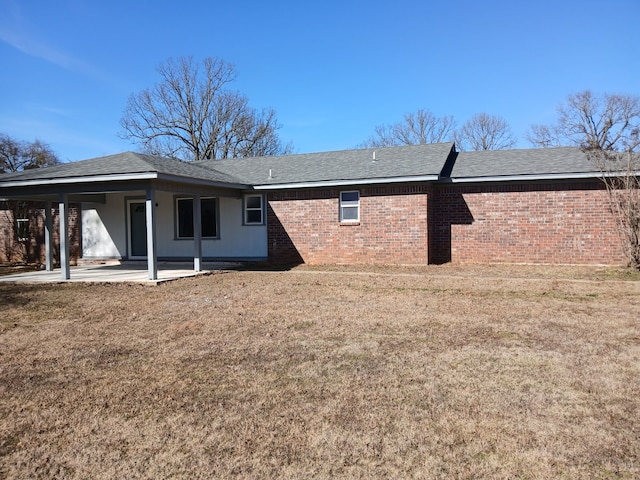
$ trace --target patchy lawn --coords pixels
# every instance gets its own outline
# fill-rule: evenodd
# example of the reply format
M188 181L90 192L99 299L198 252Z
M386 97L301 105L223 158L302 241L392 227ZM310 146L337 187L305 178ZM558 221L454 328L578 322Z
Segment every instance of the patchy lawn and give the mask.
M157 286L101 284L0 285L0 478L446 478L639 478L640 470L640 283L636 276L608 269L446 266L408 269L299 268L288 272L232 272L181 280Z

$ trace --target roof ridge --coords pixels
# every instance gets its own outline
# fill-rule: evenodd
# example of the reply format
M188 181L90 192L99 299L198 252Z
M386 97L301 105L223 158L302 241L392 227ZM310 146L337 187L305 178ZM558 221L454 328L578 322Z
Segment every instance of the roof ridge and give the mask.
M582 151L581 147L571 146L554 146L552 147L533 147L527 148L507 149L485 150L478 150L458 151L457 154L482 154L486 155L493 154L512 153L527 152L545 152L557 150L567 150Z
M197 160L189 163L197 164L216 163L241 161L275 159L280 158L291 158L294 162L296 157L313 156L326 156L349 153L386 150L412 149L427 148L431 148L443 146L455 147L455 142L452 141L448 142L442 142L405 145L401 145L378 147L368 147L322 151L308 152L277 155L267 155L248 157L230 157L218 159L209 159Z

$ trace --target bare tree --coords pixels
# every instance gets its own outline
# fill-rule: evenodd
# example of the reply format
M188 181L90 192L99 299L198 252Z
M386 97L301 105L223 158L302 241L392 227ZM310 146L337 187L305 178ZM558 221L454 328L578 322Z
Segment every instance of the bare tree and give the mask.
M628 265L640 270L640 181L638 177L640 170L640 162L638 158L640 147L640 98L632 95L605 94L598 96L588 90L567 96L567 101L557 107L558 117L556 125L533 125L527 138L534 146L541 147L564 145L578 146L592 159L601 172L601 177L608 194L610 209L614 218Z
M608 195L610 207L616 223L618 234L622 242L623 253L627 260L628 266L640 271L640 154L634 153L630 148L625 152L614 152L601 149L586 149L587 153L595 162L602 174L602 180L605 185Z
M535 124L531 126L530 131L526 136L527 140L534 146L538 148L548 148L562 146L554 127L547 125L541 125Z
M535 146L541 147L568 145L580 147L592 159L599 170L608 195L610 209L614 218L625 256L629 265L636 269L640 269L640 180L638 176L640 169L640 98L636 96L606 94L598 96L588 90L575 94L569 95L565 103L558 106L558 119L555 125L533 125L527 139Z
M576 94L569 95L565 103L558 106L558 119L556 125L533 125L527 137L531 144L538 147L565 145L578 146L586 150L605 151L638 151L640 144L638 133L640 129L640 98L632 95L618 95L606 94L598 96L587 90Z
M138 142L149 153L190 161L194 160L271 155L291 152L291 146L283 144L276 133L279 127L274 109L257 111L249 106L245 96L228 88L236 77L234 66L226 61L215 58L205 58L201 67L193 61L192 56L164 61L157 69L162 81L153 87L130 96L120 122L124 130L120 136Z
M460 130L456 133L456 143L460 150L472 150L476 151L485 150L496 150L512 148L516 145L516 141L507 122L503 118L485 113L481 113L475 115L462 126Z
M29 169L38 168L58 164L60 161L49 145L37 139L32 143L17 140L5 134L0 134L0 173L6 173Z
M414 113L406 113L403 121L392 125L384 125L376 126L373 134L367 141L362 144L363 147L373 148L406 145L424 144L435 143L452 140L456 124L454 117L450 116L445 116L439 117L427 110L421 109Z
M34 203L21 200L5 200L3 207L6 225L10 226L5 243L5 255L7 259L17 258L23 261L35 261L35 252L32 247L31 242L33 235L37 232L39 219L41 212ZM59 163L58 157L47 144L39 140L32 142L21 141L4 134L0 134L0 173L8 173L54 165Z

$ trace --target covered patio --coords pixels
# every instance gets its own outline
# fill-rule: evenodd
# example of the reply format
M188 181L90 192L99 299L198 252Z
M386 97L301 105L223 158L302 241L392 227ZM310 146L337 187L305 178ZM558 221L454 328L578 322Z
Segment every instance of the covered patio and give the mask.
M0 275L0 283L49 283L72 282L105 283L138 283L155 285L183 278L222 272L239 268L241 264L229 262L204 263L199 271L195 271L192 264L172 262L158 262L156 279L149 278L147 262L111 262L113 263L74 266L70 267L71 276L67 279L61 278L60 270L36 270L6 275Z
M205 273L202 245L200 200L201 196L241 198L241 191L250 188L219 172L176 160L128 152L120 154L39 169L28 170L2 175L0 179L0 198L44 203L44 217L45 270L11 277L36 281L140 281L158 282ZM104 204L106 195L122 191L139 199L140 209L139 223L130 227L140 241L129 246L117 256L123 259L144 259L144 263L127 263L119 266L107 265L71 267L69 245L69 213L70 203L85 203ZM193 199L193 217L192 262L190 267L178 268L161 268L158 253L157 197L158 191L186 195ZM56 226L59 233L58 244L60 270L54 270L54 230ZM57 225L53 223L53 210L56 206L59 213ZM100 275L106 276L110 280L99 280Z

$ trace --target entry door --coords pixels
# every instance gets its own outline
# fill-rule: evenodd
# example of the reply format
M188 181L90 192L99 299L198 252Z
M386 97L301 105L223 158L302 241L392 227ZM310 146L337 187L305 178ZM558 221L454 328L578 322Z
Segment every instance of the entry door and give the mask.
M130 258L138 259L147 258L147 239L146 216L146 205L145 201L135 201L131 200L128 202L129 234L128 245L130 254Z

